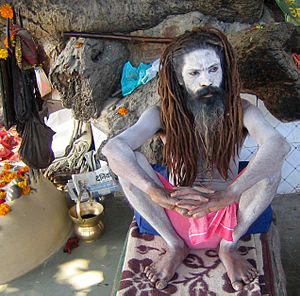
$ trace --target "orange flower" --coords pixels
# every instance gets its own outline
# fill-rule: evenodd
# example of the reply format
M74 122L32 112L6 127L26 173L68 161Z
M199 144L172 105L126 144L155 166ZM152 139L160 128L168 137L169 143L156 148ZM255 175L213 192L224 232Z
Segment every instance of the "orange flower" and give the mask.
M9 170L11 168L11 164L9 162L5 162L4 165L4 170Z
M14 179L18 177L18 176L15 172L11 172L6 175L2 177L2 180L8 183L12 181Z
M25 174L19 172L19 171L17 172L18 178L19 178L23 180L27 180L25 179L27 178Z
M1 203L3 204L0 204L0 216L5 216L11 209L9 205L5 203Z
M0 59L2 59L6 60L8 58L9 54L7 49L0 49Z
M4 187L6 185L12 181L16 179L15 183L18 187L22 189L22 193L23 195L27 195L30 193L31 189L28 184L28 180L26 174L29 170L29 166L26 166L19 168L17 172L14 171L10 168L14 167L8 162L5 162L3 168L2 172L0 174L0 188ZM2 189L0 189L0 198L4 199L6 195L6 191Z
M75 46L75 48L81 48L83 46L83 42L77 42Z
M12 47L15 47L15 41L14 36L10 36L10 42ZM5 47L8 48L9 48L8 43L8 38L6 37L3 42Z
M29 186L26 187L22 189L22 194L24 195L28 195L30 193L31 189Z
M29 167L27 166L23 167L21 167L18 171L19 174L23 175L25 173L29 172Z
M3 18L7 18L12 19L13 17L13 10L11 6L7 3L6 3L2 5L0 9L0 13Z
M23 189L24 189L28 186L27 181L28 180L24 180L24 181L17 182L17 186Z
M118 114L122 116L126 115L127 113L128 115L128 111L129 112L127 108L123 107L120 107L117 111Z

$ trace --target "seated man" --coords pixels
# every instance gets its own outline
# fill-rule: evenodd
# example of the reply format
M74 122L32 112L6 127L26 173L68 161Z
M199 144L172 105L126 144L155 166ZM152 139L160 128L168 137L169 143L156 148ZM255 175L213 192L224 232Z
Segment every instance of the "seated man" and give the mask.
M237 242L247 231L249 227L270 204L279 184L282 164L290 146L280 134L268 124L258 109L240 98L240 84L236 61L232 48L224 34L214 28L200 28L179 37L167 46L161 58L158 89L162 104L147 109L134 125L109 141L103 149L103 153L107 158L112 171L117 175L127 198L132 205L151 225L162 237L168 245L168 251L159 262L155 262L145 268L146 277L159 289L165 288L179 266L188 253L189 249L217 245L219 256L225 268L234 289L240 290L257 277L257 272L253 266L239 255L236 248ZM170 177L169 183L156 173L143 155L136 151L148 139L159 132L164 144L164 158ZM259 144L259 150L242 173L238 174L237 157L247 133Z

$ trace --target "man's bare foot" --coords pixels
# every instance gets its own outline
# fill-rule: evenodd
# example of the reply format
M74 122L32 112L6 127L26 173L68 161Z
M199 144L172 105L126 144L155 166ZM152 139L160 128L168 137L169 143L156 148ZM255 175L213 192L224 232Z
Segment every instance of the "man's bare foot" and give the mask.
M159 258L159 260L146 267L144 271L148 279L154 284L157 289L164 289L167 285L174 275L177 269L182 262L188 254L189 250L185 244L183 248L169 248L162 258Z
M241 257L238 253L235 245L231 244L227 244L221 241L219 251L219 257L225 267L228 276L231 282L233 289L237 291L242 290L245 284L248 284L254 280L258 275L257 270L245 259Z

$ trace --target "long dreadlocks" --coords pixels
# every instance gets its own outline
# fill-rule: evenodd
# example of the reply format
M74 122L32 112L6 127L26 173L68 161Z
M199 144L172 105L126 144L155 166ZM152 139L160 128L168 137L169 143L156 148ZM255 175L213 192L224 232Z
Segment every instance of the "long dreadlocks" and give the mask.
M243 140L243 133L242 110L240 94L240 84L236 61L232 47L223 33L214 28L198 28L179 37L167 46L161 58L161 67L159 73L159 78L158 91L161 97L161 119L166 139L166 143L164 147L164 159L176 185L187 186L191 186L196 177L197 171L197 163L200 153L204 151L206 159L206 163L209 168L215 165L224 179L227 179L230 159L237 154ZM207 148L194 131L194 119L187 107L185 100L186 93L184 87L179 82L175 60L188 52L201 48L208 48L206 47L214 48L219 55L224 59L222 68L224 75L223 87L225 92L225 114L220 128L218 133L216 133L211 155L208 155Z

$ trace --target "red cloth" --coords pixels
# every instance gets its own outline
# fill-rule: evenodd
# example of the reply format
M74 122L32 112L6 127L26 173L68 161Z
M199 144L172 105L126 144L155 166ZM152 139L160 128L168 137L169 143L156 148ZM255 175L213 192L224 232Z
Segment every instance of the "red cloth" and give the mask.
M6 131L2 125L0 125L0 161L7 160L17 160L19 159L18 150L20 145L21 139L18 135L14 127L13 127L7 131Z
M233 241L232 234L234 229L237 224L237 219L236 215L238 207L238 203L234 203L216 212L210 213L204 217L195 219L193 218L187 218L172 210L164 209L178 235L185 241L186 245L193 249L208 248L216 248L222 238L229 241ZM165 178L158 174L159 177L166 189L173 189L173 187Z
M300 54L293 53L292 56L295 63L298 69L300 70Z

